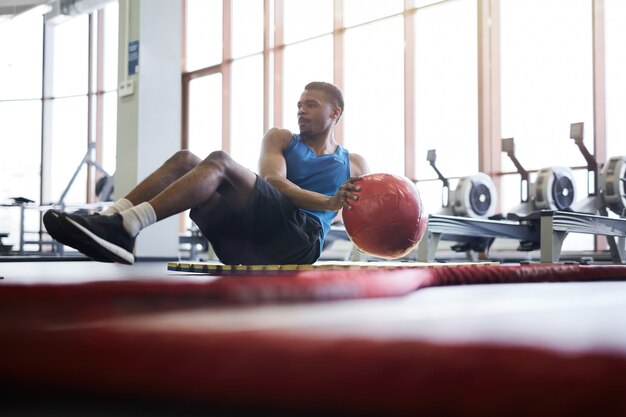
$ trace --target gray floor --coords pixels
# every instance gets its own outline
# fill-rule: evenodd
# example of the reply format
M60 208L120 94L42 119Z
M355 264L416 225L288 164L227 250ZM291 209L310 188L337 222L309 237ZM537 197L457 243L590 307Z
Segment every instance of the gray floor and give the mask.
M0 275L5 283L38 283L57 283L86 282L91 281L160 278L171 278L176 275L167 271L167 262L161 261L138 262L133 266L126 265L95 262L86 260L15 262L0 262Z

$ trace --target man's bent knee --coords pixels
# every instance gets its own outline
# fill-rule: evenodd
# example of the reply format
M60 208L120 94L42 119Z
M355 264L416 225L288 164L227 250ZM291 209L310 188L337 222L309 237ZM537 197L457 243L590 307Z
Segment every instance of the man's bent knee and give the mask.
M200 163L203 165L207 165L219 168L222 172L226 172L235 162L230 156L227 152L221 151L214 151L206 158Z
M190 151L185 149L186 150L181 150L176 152L170 159L171 162L180 167L185 169L187 171L191 170L201 162L201 159L194 154Z
M232 161L232 159L228 153L224 151L220 150L210 153L208 156L203 162L222 163L227 163Z

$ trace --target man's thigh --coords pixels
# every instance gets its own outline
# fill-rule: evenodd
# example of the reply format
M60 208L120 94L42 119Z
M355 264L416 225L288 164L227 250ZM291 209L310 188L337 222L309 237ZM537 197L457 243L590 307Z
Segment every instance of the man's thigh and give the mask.
M252 193L247 207L241 215L236 214L225 201L221 201L208 213L209 217L220 217L219 221L201 218L194 220L212 244L221 261L228 263L306 263L313 262L318 250L321 226L303 213L273 187L259 178Z

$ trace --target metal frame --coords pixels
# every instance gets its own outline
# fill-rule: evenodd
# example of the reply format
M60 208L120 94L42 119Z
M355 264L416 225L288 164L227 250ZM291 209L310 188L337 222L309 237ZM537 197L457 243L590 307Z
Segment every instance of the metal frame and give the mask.
M626 219L618 219L595 215L556 211L542 211L540 219L541 237L541 263L554 263L559 261L562 246L565 239L569 233L577 233L608 236L612 238L618 237L618 241L616 245L611 245L611 258L614 263L626 263L626 253L625 249L626 233Z
M478 219L455 216L435 215L430 215L427 233L418 246L418 261L433 262L438 245L441 240L453 241L471 244L479 244L485 247L484 253L488 254L489 249L495 238L505 238L536 244L540 249L540 263L557 263L560 259L562 246L566 237L571 233L591 234L597 236L602 235L613 239L617 238L617 243L612 245L610 249L611 259L615 264L626 264L626 219L619 219L596 215L559 211L543 210L528 218L520 221Z

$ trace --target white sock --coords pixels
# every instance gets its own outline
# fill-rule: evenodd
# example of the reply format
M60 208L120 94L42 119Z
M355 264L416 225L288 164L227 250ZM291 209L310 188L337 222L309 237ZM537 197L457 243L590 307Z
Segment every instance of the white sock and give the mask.
M125 229L131 237L135 237L139 232L139 231L148 226L155 223L157 220L155 212L152 206L147 202L143 202L120 213L123 219L123 224Z
M124 198L123 198L110 205L103 210L98 214L105 215L111 215L116 213L120 213L125 210L132 208L134 206L132 202Z

